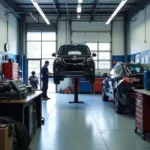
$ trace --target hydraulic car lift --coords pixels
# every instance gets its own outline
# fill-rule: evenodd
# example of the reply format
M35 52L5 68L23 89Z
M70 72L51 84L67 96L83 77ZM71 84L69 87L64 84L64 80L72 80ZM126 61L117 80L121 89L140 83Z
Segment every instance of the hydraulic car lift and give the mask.
M72 102L68 102L71 103L85 103L81 101L78 101L78 95L79 93L78 88L79 82L79 78L74 78L75 85L74 96L74 101Z
M78 103L82 104L85 102L81 101L78 101L78 97L79 93L78 89L79 83L79 78L83 76L77 76L77 77L72 76L68 76L64 78L72 78L73 77L74 79L75 88L74 93L74 101L70 101L69 103L71 104L72 103ZM51 76L48 78L52 78L55 76Z

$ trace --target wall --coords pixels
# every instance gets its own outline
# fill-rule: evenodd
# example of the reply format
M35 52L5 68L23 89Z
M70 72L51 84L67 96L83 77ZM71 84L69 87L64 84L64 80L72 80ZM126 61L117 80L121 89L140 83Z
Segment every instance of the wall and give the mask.
M8 52L9 56L10 57L16 59L17 59L18 51L18 22L17 20L13 15L9 14L9 21L8 32L9 30L8 40L10 47L10 51ZM7 16L5 14L6 10L0 3L0 52L1 50L4 54L4 44L7 43Z
M112 61L115 61L116 63L120 62L124 62L124 21L113 21L112 28ZM114 63L113 66L115 65Z
M130 39L129 54L134 54L145 51L150 49L150 14L149 16L150 12L150 5L148 6L143 10L131 19L130 24ZM145 17L145 9L146 11L146 18ZM146 31L145 28L145 24L146 26ZM146 20L146 21L145 23L145 18ZM146 39L145 37L146 35Z

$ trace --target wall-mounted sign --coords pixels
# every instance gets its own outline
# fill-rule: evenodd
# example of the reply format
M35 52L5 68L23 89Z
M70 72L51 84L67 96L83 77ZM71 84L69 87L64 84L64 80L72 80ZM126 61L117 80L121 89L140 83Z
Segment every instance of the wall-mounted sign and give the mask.
M140 54L136 54L135 57L135 63L140 63Z
M141 59L141 63L144 64L145 64L145 58L143 56Z

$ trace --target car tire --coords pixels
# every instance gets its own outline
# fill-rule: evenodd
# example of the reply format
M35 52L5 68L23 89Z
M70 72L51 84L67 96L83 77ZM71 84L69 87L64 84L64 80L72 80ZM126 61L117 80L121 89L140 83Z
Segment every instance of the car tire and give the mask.
M54 77L54 84L58 85L59 83L60 85L60 78L58 77Z
M114 105L115 109L115 112L119 114L124 114L125 110L125 106L122 105L119 99L119 97L118 92L115 92L115 98L114 96L115 102L114 103L115 107Z
M60 77L60 81L63 81L64 79L64 77Z
M109 99L108 96L105 95L105 92L103 88L102 89L102 100L106 102L108 102Z

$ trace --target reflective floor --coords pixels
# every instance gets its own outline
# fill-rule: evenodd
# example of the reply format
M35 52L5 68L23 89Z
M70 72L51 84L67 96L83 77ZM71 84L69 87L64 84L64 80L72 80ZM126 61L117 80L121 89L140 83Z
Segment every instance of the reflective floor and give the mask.
M150 150L150 136L147 141L143 141L140 136L134 133L135 123L133 115L118 115L114 112L112 103L103 102L100 95L80 95L79 99L84 101L84 104L69 104L68 102L73 99L73 95L52 94L54 95L49 95L52 99L46 102L43 102L43 116L46 120L44 125L37 132L32 141L31 146L31 150Z

